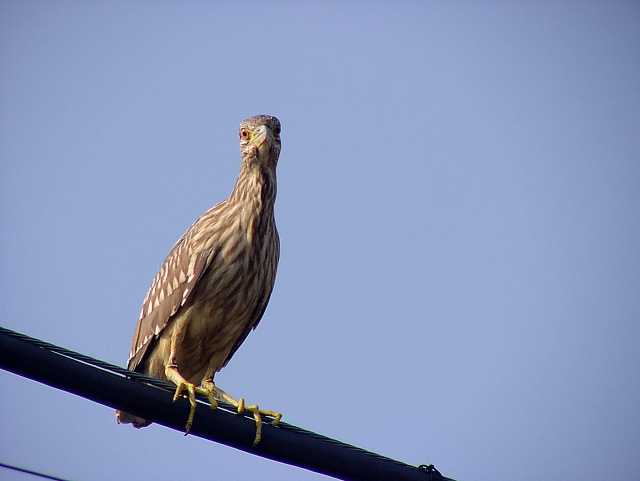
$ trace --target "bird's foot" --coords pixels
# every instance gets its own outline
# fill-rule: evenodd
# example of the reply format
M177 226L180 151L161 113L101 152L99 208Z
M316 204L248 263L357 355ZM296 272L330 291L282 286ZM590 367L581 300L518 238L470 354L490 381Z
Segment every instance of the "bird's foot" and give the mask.
M258 405L246 405L243 397L236 404L238 414L242 414L245 410L253 414L256 425L256 432L253 445L254 447L260 442L262 433L262 416L268 416L273 418L269 424L276 425L281 421L282 414L273 411L261 410L259 409Z
M190 410L186 425L185 426L185 436L188 434L192 426L196 407L196 393L207 397L210 402L210 409L213 410L217 408L217 402L212 392L205 388L197 387L192 383L188 382L178 371L176 367L168 366L165 371L167 378L177 385L172 402L175 402L183 393L188 397L190 405Z
M262 434L262 416L267 416L273 418L270 422L271 425L277 425L280 421L282 417L281 413L259 409L258 405L246 405L244 399L237 400L229 395L221 389L216 386L211 380L206 383L203 383L203 387L213 393L216 398L223 400L237 408L237 414L241 414L247 411L252 413L256 424L256 432L253 444L254 448L261 440Z

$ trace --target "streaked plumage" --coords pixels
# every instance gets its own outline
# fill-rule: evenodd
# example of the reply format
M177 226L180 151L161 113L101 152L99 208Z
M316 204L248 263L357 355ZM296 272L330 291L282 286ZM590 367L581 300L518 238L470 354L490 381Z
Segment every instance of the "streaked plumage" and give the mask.
M280 123L274 116L259 115L248 119L240 124L241 169L235 186L229 198L214 206L195 222L173 248L158 272L143 303L128 362L128 368L161 379L172 381L178 385L176 396L183 390L194 390L182 385L181 377L189 383L205 389L213 403L213 397L236 401L213 384L213 375L226 365L252 329L256 327L266 309L274 284L279 255L279 240L274 217L274 205L276 194L276 168L280 150ZM118 422L132 423L137 427L146 426L149 422L118 411ZM193 414L193 409L187 424L188 431Z

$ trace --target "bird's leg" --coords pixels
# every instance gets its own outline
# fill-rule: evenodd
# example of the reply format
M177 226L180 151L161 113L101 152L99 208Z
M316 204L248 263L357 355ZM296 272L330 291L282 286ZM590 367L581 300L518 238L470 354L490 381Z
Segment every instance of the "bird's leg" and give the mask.
M272 425L278 425L283 414L272 411L259 410L258 405L245 405L244 398L237 400L229 395L221 389L217 387L213 381L212 376L206 376L202 382L201 387L211 393L218 399L223 400L237 408L237 413L242 414L245 410L250 412L253 414L256 425L256 432L253 445L254 447L261 441L262 431L262 416L268 416L274 418L271 422Z
M196 386L192 383L188 382L178 371L175 359L173 359L171 363L165 367L165 374L168 380L177 385L172 402L175 402L183 392L186 392L190 405L190 411L185 428L185 435L189 433L192 425L196 407L196 393L206 396L209 400L211 404L210 410L217 408L217 402L211 391Z

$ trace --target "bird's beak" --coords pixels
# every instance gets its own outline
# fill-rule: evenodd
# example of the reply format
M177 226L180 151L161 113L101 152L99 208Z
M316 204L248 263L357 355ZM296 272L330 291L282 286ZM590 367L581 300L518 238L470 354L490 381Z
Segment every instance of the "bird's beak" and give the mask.
M270 129L265 125L261 125L255 129L253 135L252 144L256 147L258 151L260 156L268 155L272 144L273 144L274 138L272 133Z

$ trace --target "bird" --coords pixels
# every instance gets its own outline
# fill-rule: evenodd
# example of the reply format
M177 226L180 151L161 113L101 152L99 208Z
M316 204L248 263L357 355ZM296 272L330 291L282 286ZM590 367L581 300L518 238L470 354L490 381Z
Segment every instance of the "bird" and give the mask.
M242 161L238 177L230 196L204 213L175 244L157 273L143 302L134 335L127 365L128 369L176 384L173 402L184 395L189 396L190 410L185 427L186 435L192 427L196 404L196 394L205 395L215 410L218 399L232 404L240 414L246 410L252 413L256 424L254 446L261 442L262 416L273 417L272 424L278 424L282 415L276 412L260 410L257 405L245 405L244 398L237 400L216 386L213 376L226 365L251 331L256 328L264 313L273 290L280 253L279 238L275 222L274 207L277 187L276 169L281 149L281 123L275 116L257 115L243 121L238 129ZM129 423L138 428L146 426L152 422L118 410L116 414L118 423Z

